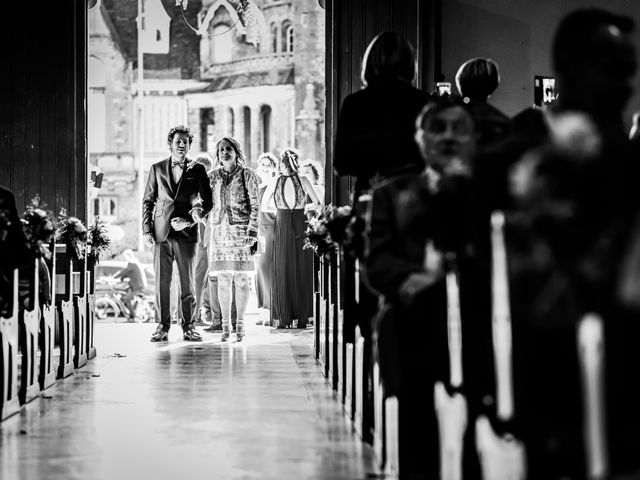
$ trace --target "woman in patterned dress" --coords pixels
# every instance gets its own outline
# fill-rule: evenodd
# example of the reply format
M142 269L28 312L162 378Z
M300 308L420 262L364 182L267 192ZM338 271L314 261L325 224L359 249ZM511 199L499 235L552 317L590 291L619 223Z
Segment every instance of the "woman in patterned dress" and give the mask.
M216 145L216 158L221 165L211 172L210 177L214 205L209 217L211 232L209 254L210 258L209 275L218 277L218 294L222 315L222 342L228 341L230 335L231 305L231 285L235 282L237 316L236 331L237 341L242 341L244 334L244 317L250 292L248 273L254 271L254 255L257 249L258 221L259 217L258 180L254 171L244 165L245 161L244 153L238 141L231 137L223 137Z

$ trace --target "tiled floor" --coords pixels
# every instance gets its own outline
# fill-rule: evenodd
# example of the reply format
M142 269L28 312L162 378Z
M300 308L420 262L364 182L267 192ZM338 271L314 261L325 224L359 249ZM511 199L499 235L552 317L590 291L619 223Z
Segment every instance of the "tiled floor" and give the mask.
M203 343L183 342L178 328L172 328L169 343L153 344L147 341L155 325L140 324L104 323L96 325L98 357L71 377L57 384L17 415L0 424L0 479L58 480L201 479L312 479L351 480L378 477L371 449L356 438L312 356L312 330L283 331L255 325L259 312L253 311L247 318L247 336L242 343L221 344L219 334L205 334Z

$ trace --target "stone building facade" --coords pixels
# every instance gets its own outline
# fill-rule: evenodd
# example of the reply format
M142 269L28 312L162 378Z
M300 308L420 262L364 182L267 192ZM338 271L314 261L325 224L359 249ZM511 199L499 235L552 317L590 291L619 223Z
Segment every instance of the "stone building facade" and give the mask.
M240 22L232 5L228 0L203 0L200 12L200 81L208 83L206 87L186 94L190 125L200 125L196 132L197 146L203 151L213 151L216 140L225 135L235 136L242 144L250 165L254 165L259 154L268 151L278 154L286 147L294 146L300 149L303 158L312 158L324 165L324 17L324 11L315 0L264 0L256 2L260 7L265 21L261 40L256 46L248 42L249 35L243 29L232 27Z
M255 2L264 16L265 21L260 40L256 45L238 18L235 0L190 0L185 11L175 5L175 0L145 0L147 27L155 30L158 39L168 39L168 52L144 53L144 80L141 89L138 80L137 57L137 0L100 0L90 9L89 76L89 145L92 168L104 172L104 182L99 190L92 189L93 213L98 213L111 224L114 253L140 245L141 190L151 165L169 155L166 136L172 126L183 122L193 130L195 137L190 154L193 158L204 151L212 153L217 140L224 135L234 136L243 144L250 165L254 165L259 154L268 150L278 155L287 146L299 147L303 159L314 159L324 166L324 73L324 11L317 0L259 0ZM139 130L141 106L144 112L143 131Z

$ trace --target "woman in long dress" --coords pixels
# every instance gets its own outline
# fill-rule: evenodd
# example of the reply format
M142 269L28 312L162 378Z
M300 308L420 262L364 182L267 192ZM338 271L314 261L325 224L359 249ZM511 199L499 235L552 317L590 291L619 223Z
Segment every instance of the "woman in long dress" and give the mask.
M274 235L271 301L271 325L278 328L305 328L312 311L313 260L311 250L303 250L306 219L304 211L307 197L315 204L321 203L310 181L299 173L299 154L293 149L285 149L279 163L279 175L274 183L267 188L262 200L262 210L276 210L276 215Z
M275 212L261 210L259 218L259 239L262 244L260 254L256 256L256 284L257 304L259 308L263 308L270 309L271 281L271 274L273 258L273 243L275 223ZM274 182L277 165L277 159L272 153L262 153L258 159L256 172L260 180L259 189L259 201L261 202L268 185ZM261 319L258 324L263 324ZM270 323L266 319L265 324Z
M216 158L222 164L211 172L210 179L213 197L213 208L210 214L211 235L209 253L210 258L209 275L218 277L218 296L221 308L223 329L222 338L223 343L229 339L231 327L231 284L235 284L237 316L236 327L237 341L242 341L244 334L244 317L250 292L248 274L255 269L253 257L257 249L259 207L258 196L258 178L251 168L245 167L244 153L238 141L231 137L224 137L216 144Z

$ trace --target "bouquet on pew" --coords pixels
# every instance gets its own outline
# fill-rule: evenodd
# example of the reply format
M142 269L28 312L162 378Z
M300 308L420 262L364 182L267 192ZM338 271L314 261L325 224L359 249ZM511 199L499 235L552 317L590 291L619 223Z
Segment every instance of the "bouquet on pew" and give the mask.
M327 224L329 213L334 207L332 205L328 205L319 210L311 211L307 223L307 227L305 231L305 239L304 248L313 250L316 255L320 258L328 258L330 253L334 248L334 244L331 238Z
M60 214L60 227L58 231L57 240L65 244L73 257L77 260L83 259L85 254L88 238L88 230L79 218L66 216L66 213L63 209Z
M36 257L50 258L51 254L48 245L54 237L56 233L56 223L54 218L52 212L44 209L45 205L41 205L39 197L36 196L27 207L22 220L23 230L27 239L30 249Z
M111 249L110 248L111 240L109 236L107 227L103 220L98 215L93 223L88 230L88 243L91 247L87 254L94 259L96 263L98 263L102 254Z
M335 250L336 247L341 246L347 250L351 249L352 242L354 238L360 238L355 236L356 230L352 228L354 217L350 206L337 207L330 204L319 211L315 212L308 221L308 225L305 235L305 248L311 248L320 257L328 258L329 253Z

